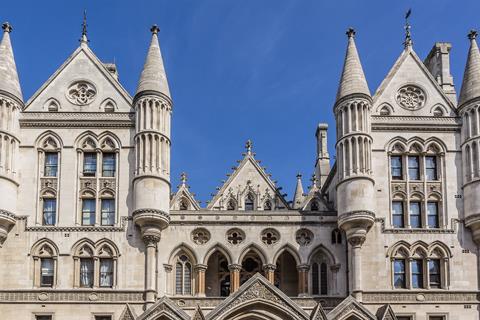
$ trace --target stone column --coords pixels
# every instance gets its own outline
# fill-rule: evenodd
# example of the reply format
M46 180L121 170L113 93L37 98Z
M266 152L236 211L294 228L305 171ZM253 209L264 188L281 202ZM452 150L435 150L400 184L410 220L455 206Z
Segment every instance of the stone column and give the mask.
M146 294L145 299L147 308L154 304L156 297L156 252L157 244L161 239L157 236L150 235L146 235L142 237L146 247L145 274L145 292Z
M361 257L361 247L365 240L365 237L352 237L347 240L351 246L351 266L352 264L351 273L351 278L352 294L357 300L361 302L362 298L361 292L362 288L362 275L361 262L362 264Z
M232 294L237 291L240 285L240 272L242 268L242 266L238 264L231 264L230 266L229 264L230 276L230 290L231 294Z
M302 264L297 266L298 274L298 295L301 296L307 296L308 294L308 274L310 267L310 266L306 264Z
M276 265L272 264L267 264L263 266L263 269L265 273L265 276L270 283L273 284L275 283L275 275Z
M207 268L207 265L201 264L197 264L195 267L197 282L197 286L196 295L200 297L204 297L206 296L205 291L205 276Z

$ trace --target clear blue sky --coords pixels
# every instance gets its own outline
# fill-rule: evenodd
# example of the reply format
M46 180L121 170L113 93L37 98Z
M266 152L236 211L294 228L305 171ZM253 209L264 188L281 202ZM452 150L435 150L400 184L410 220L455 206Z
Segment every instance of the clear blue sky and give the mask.
M241 157L246 139L252 139L257 157L288 194L288 199L292 198L296 172L303 172L305 187L313 170L315 154L315 129L318 122L330 123L329 138L330 155L334 155L335 134L332 110L346 45L345 28L352 26L357 30L357 44L370 89L373 93L402 50L404 14L410 6L413 11L411 19L414 49L424 59L435 41L448 41L453 43L451 66L458 93L459 92L468 46L466 35L471 28L480 28L480 0L452 1L444 0L392 1L235 0L67 1L44 1L0 1L0 20L11 22L14 27L12 38L24 96L27 100L33 93L77 47L80 34L83 8L87 8L90 46L102 61L116 61L122 83L133 96L144 60L150 35L148 27L155 22L161 27L160 40L174 103L172 142L172 187L176 190L179 173L188 172L191 189L203 203L211 198L210 194Z

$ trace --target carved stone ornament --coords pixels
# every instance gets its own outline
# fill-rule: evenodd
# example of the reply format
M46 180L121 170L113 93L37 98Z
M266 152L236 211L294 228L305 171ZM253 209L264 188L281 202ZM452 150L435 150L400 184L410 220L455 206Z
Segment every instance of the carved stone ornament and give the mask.
M264 244L268 245L272 245L278 242L280 238L280 235L278 231L274 229L270 228L263 230L261 234L261 239Z
M306 229L299 229L296 233L296 242L301 246L308 246L312 241L314 237L313 233L310 230Z
M198 245L202 245L206 243L210 240L211 236L209 231L203 228L198 228L194 230L193 229L191 236L193 242Z
M407 85L400 88L397 93L396 98L397 103L402 107L408 110L416 110L420 109L425 106L426 96L423 90L416 86L412 85Z
M66 95L69 101L74 104L79 105L86 105L92 102L95 98L97 94L96 87L91 83L86 81L80 80L82 81L77 81L70 85L67 91Z
M228 242L233 245L237 245L243 242L245 238L245 234L242 230L235 228L227 231L226 236Z

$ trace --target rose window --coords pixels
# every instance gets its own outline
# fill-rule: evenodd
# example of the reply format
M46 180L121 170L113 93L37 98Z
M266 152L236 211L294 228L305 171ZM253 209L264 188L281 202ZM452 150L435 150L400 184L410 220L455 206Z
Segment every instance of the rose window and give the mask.
M280 238L280 234L276 230L272 229L267 229L262 232L261 237L262 242L266 244L266 245L270 245L274 244L278 242Z
M302 246L306 246L310 244L312 241L314 237L313 233L309 230L307 229L301 229L296 232L296 240L298 244Z
M77 105L86 105L92 102L95 98L97 93L94 85L88 82L84 81L77 81L70 86L67 91L67 97L70 102Z
M210 232L207 230L202 228L198 228L193 231L191 237L192 235L192 240L195 244L200 245L202 245L206 243L210 240Z
M424 91L418 87L412 85L408 85L400 88L397 93L396 98L397 103L404 108L410 110L416 110L421 108L425 105L426 97Z
M242 243L245 238L245 236L244 232L239 229L232 229L227 232L227 241L231 244L236 245Z

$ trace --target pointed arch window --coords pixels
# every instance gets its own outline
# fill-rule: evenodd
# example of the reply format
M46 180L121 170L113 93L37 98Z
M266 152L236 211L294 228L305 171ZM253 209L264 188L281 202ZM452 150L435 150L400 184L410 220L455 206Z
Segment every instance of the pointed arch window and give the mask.
M332 244L341 244L342 242L342 238L341 231L337 228L333 230L332 231L331 236L331 240Z
M176 290L175 291L177 295L192 295L192 265L188 257L184 253L178 257L176 264L175 277L175 286Z
M264 206L264 210L269 211L273 210L272 209L272 205L270 201L271 200L267 200L266 202L265 200Z
M245 209L246 211L250 211L254 210L254 196L250 193L248 193L245 200Z
M319 209L318 202L314 200L313 202L312 200L311 207L311 211L319 211Z
M56 282L57 264L57 259L58 253L54 245L47 241L43 240L39 244L35 245L32 251L32 256L34 260L34 268L35 272L34 279L34 286L39 287L54 287Z

